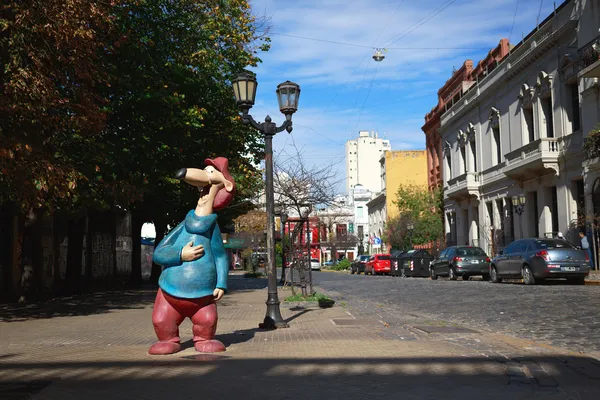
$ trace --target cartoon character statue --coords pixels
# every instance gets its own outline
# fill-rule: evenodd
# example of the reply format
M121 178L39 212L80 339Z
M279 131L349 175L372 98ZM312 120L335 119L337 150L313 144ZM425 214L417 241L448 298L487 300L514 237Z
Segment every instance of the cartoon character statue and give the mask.
M229 265L214 211L226 207L231 201L235 193L235 183L228 171L228 159L221 157L205 160L206 167L202 169L180 169L176 177L199 189L200 195L196 208L190 211L182 222L164 238L156 248L153 256L154 262L165 267L159 279L159 287L154 306L152 317L154 328L159 341L151 346L148 354L157 355L173 354L181 350L179 326L186 317L191 319L193 326L193 340L196 351L208 353L225 351L225 346L215 338L218 317L216 302L221 299L227 290L227 281Z

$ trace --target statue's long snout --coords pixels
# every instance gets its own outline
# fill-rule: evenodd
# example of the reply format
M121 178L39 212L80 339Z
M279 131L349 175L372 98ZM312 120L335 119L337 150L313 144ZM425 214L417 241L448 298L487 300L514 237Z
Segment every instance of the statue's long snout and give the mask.
M231 191L233 188L233 184L224 178L223 174L216 171L211 174L202 169L194 168L181 168L175 175L176 179L180 179L193 186L200 187L217 184L223 183L227 191Z
M211 183L207 172L201 169L195 168L183 168L176 172L176 179L180 179L193 186L199 187L203 187Z

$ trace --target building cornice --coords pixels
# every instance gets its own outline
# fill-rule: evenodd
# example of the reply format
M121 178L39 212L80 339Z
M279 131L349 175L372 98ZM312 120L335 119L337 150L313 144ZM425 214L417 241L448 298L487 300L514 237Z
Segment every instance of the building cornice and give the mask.
M553 47L564 34L575 30L578 20L568 20L555 30L553 22L558 21L558 16L555 16L528 38L528 41L523 43L518 49L512 52L487 76L483 80L478 82L470 88L462 99L442 115L440 127L442 128L455 122L477 106L484 99L488 96L494 93L499 86L504 85L542 56L547 50Z
M385 191L382 191L373 199L367 203L366 204L369 209L370 209L380 204L384 204L385 206L386 195Z

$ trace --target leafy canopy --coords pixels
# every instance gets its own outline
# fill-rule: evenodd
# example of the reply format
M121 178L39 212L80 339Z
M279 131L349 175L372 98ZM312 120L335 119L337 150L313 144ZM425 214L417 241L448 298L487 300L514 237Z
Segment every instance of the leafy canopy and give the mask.
M437 189L430 191L426 187L412 184L401 184L397 191L397 200L393 203L398 207L399 215L389 220L386 224L384 235L384 241L391 244L394 247L404 249L409 248L411 243L414 245L426 244L439 239L443 233L442 210L443 204L441 191ZM412 233L408 231L407 227L409 223L413 223L413 228Z

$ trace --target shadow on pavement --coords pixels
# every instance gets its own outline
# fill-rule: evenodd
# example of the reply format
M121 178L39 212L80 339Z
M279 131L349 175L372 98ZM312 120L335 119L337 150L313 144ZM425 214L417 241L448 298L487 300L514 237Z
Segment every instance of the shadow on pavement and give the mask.
M44 399L63 399L74 393L87 400L102 399L116 395L120 398L167 399L178 398L227 399L239 398L250 399L363 399L382 398L427 399L597 399L600 394L598 380L575 373L575 367L590 360L583 357L567 357L560 362L552 357L536 357L527 359L550 370L544 381L524 377L517 381L510 377L511 372L500 363L485 357L460 357L352 358L236 359L226 354L220 355L184 355L138 361L9 363L0 361L0 398L37 393ZM557 388L557 380L561 380L561 387Z
M120 310L133 309L141 309L153 305L156 294L156 286L147 283L143 288L103 291L65 297L56 297L44 302L22 305L14 303L8 304L0 304L0 322L13 322L34 319L44 319L56 317L81 316L106 313ZM238 276L228 276L229 292L243 292L263 289L267 287L267 280L263 278L246 278ZM229 303L225 300L219 304L226 307Z

